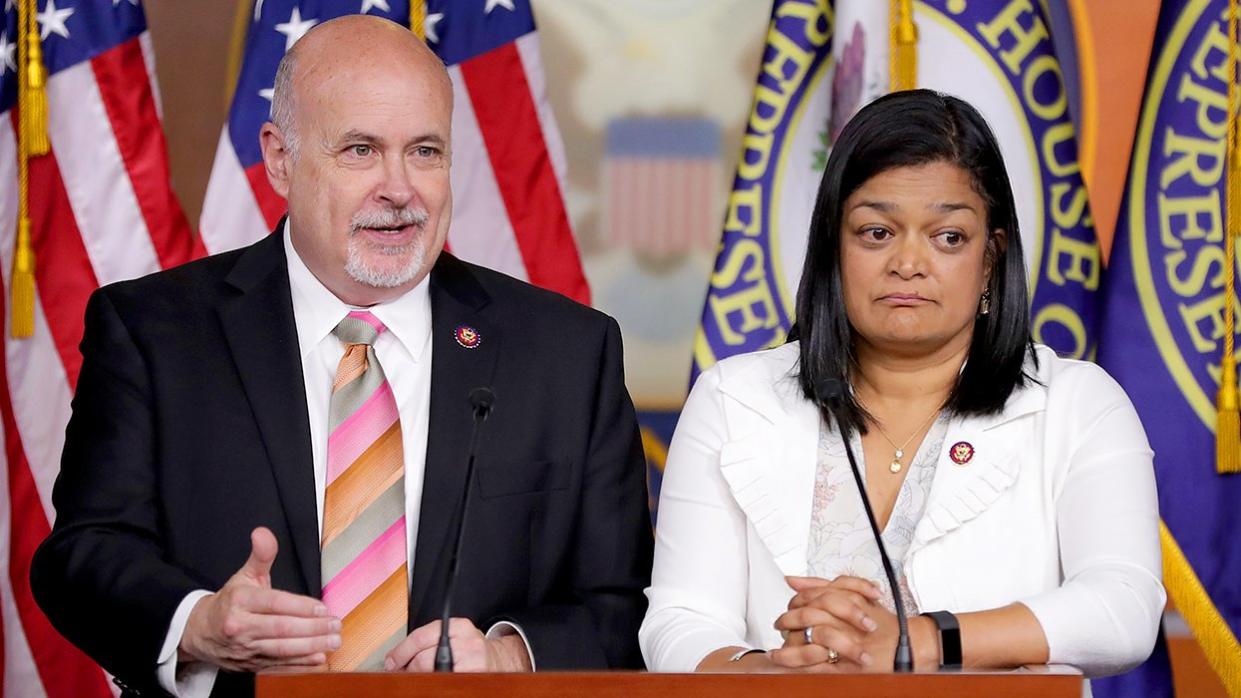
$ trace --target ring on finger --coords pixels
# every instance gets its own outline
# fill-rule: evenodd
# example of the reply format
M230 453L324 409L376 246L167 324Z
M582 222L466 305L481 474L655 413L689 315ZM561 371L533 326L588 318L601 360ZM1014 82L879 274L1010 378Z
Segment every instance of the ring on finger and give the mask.
M840 657L839 653L835 650L829 647L827 650L827 662L833 664L837 663L839 661Z
M807 645L815 644L813 637L813 627L811 626L803 629L803 637Z

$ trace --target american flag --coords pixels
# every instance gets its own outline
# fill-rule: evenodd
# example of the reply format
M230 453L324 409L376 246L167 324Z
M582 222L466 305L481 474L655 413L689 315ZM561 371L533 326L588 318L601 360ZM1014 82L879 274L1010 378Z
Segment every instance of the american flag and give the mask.
M661 257L701 250L712 251L718 244L718 231L722 214L719 198L721 172L719 126L711 119L689 117L677 118L625 117L608 123L603 168L604 214L604 236L608 244L623 247L654 257Z
M591 300L561 193L566 162L546 92L533 16L528 0L430 0L424 4L415 0L414 14L421 20L427 43L448 64L455 91L452 184L455 210L447 244L456 255L587 303ZM410 3L393 0L257 0L252 8L243 61L228 120L221 136L199 226L206 246L213 253L248 244L267 234L285 211L285 202L272 190L263 173L258 136L261 125L268 117L276 68L283 54L315 24L346 14L364 13L410 23Z
M50 499L81 359L78 349L87 297L96 287L180 264L197 254L189 226L171 188L151 48L143 11L136 0L46 0L38 5L37 23L48 73L50 153L30 160L29 197L36 270L34 336L18 340L9 337L10 285L18 212L17 119L17 2L6 0L0 37L0 247L0 273L5 274L5 352L0 358L0 412L3 440L0 462L7 486L0 486L0 630L4 638L3 693L12 696L77 696L110 695L105 673L55 632L32 599L28 570L34 549L49 532L54 513Z

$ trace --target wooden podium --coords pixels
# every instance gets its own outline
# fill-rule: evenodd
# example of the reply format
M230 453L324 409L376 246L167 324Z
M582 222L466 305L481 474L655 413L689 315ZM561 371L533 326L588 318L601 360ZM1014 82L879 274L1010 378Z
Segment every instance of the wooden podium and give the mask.
M502 674L388 674L264 673L257 676L256 698L334 698L338 696L373 698L396 696L432 696L450 698L484 696L489 698L528 697L651 698L673 696L708 696L712 698L761 698L774 695L780 698L865 696L869 698L909 698L913 696L951 696L959 698L1007 697L1012 698L1081 698L1083 675L1068 667L1031 667L1006 672L921 673L909 674L663 674L638 672Z

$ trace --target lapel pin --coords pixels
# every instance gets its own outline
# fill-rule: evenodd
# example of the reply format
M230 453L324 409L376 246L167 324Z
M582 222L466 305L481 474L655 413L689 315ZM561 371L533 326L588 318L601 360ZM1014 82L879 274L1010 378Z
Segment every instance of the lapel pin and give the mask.
M961 441L952 445L949 452L950 457L953 462L958 465L966 465L971 461L975 453L975 449L969 442Z
M475 349L481 344L481 336L475 328L465 325L459 325L454 332L454 337L457 343L462 347L466 349Z

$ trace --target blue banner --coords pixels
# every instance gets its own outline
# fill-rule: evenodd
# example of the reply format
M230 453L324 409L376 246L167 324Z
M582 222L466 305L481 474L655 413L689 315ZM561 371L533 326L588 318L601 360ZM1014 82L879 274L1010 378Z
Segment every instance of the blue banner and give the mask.
M815 171L791 166L792 154L803 154L815 145L815 133L826 120L829 87L827 69L831 62L833 13L825 2L778 0L774 3L762 64L732 191L728 203L722 239L695 344L692 379L721 358L781 344L792 321L793 295L796 289L796 274L805 245L805 229L818 180ZM788 238L781 250L779 207L785 203L798 210L791 218L803 225L785 228ZM797 264L782 265L782 251Z
M1155 453L1161 515L1165 524L1164 549L1165 586L1218 673L1232 674L1224 680L1233 694L1241 694L1241 652L1235 636L1241 625L1241 476L1217 474L1215 464L1215 397L1219 389L1224 300L1224 198L1229 44L1225 0L1181 0L1162 4L1125 196L1105 286L1099 361L1124 386L1141 415Z

